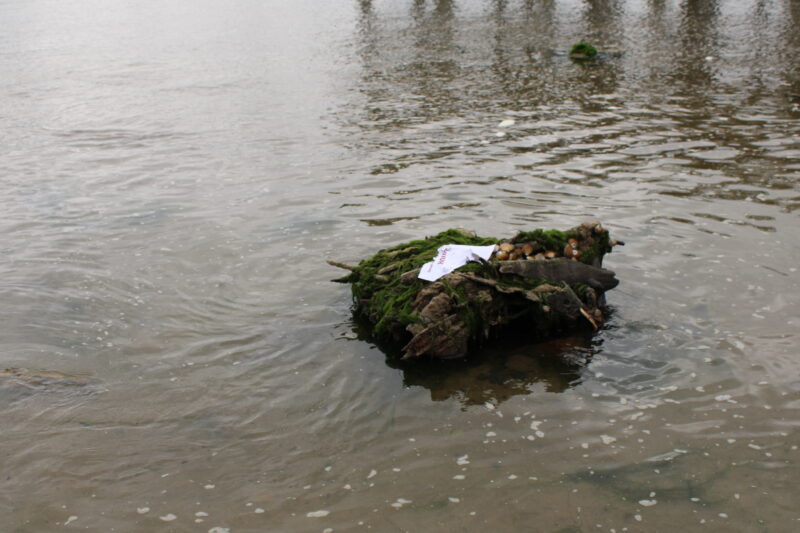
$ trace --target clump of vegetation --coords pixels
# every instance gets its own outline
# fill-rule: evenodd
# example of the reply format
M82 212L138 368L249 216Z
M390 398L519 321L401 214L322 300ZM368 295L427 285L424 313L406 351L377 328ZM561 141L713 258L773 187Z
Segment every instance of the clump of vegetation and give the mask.
M575 59L593 59L597 54L597 49L593 46L583 41L581 41L573 45L569 53L570 58Z
M404 359L425 356L444 358L463 357L472 349L509 329L521 329L536 339L545 339L568 329L590 326L597 329L606 316L602 308L603 293L618 284L612 272L601 268L603 255L612 250L608 232L593 221L567 231L539 230L519 233L511 239L486 238L461 230L451 229L425 239L407 242L381 251L355 266L329 261L333 265L350 270L349 275L335 281L351 283L355 314L373 326L372 336L381 344L402 347ZM440 246L449 244L485 246L494 244L496 249L489 261L469 263L432 283L418 278L421 266L432 260Z

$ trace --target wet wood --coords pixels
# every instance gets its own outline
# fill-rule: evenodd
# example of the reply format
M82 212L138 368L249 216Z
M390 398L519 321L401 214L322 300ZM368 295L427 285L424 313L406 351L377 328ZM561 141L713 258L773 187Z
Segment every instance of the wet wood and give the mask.
M536 279L565 282L571 285L578 283L582 283L598 290L605 291L612 289L617 286L619 282L612 271L592 266L576 261L564 259L555 259L547 261L507 261L499 264L499 271L504 274L514 274L531 279Z
M339 261L328 259L327 262L330 265L339 268L351 271L353 271L358 267L351 265L347 264Z

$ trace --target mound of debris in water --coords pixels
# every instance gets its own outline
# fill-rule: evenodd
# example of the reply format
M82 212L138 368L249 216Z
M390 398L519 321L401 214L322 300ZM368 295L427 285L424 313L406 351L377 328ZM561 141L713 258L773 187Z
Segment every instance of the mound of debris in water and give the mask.
M583 41L581 41L573 45L569 53L569 57L575 60L583 60L594 59L597 55L597 49L593 46Z
M354 301L354 313L366 319L373 327L372 335L379 344L401 347L404 359L426 356L446 359L459 358L493 338L507 333L522 332L528 340L544 340L585 328L599 329L606 317L604 293L618 285L614 272L602 268L603 257L619 242L610 240L608 231L596 222L589 222L566 231L540 230L519 233L509 240L479 237L463 230L450 229L432 237L409 242L384 250L354 266L331 260L331 265L350 270L348 275L335 281L351 284ZM471 261L448 273L446 265L457 253Z
M78 392L87 394L106 391L99 380L86 376L65 374L57 371L30 369L26 368L7 368L0 371L0 401L13 401L35 393L44 392Z

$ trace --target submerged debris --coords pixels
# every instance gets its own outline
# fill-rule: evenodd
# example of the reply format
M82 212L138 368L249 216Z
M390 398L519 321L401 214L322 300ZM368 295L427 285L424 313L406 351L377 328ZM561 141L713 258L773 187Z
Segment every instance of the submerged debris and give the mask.
M0 383L9 385L13 384L28 389L43 389L55 387L83 387L98 383L93 379L85 376L73 375L63 373L55 371L20 368L7 368L0 371Z
M61 372L48 370L21 368L7 368L0 370L0 398L7 400L13 400L25 397L29 395L44 392L71 392L90 393L101 392L105 390L97 379L85 376L65 374Z
M523 331L529 341L551 338L576 329L588 327L597 330L605 319L603 293L619 284L613 272L602 268L602 258L613 247L608 232L598 222L589 222L566 231L540 230L520 233L508 240L479 237L472 233L451 229L425 239L408 242L382 251L354 266L334 261L329 264L351 271L348 275L335 281L352 284L355 314L372 324L372 335L379 344L401 347L405 359L427 356L448 359L461 357L490 339L513 331ZM479 246L495 245L494 252L488 261L472 262L432 282L419 279L420 267L434 257L441 246L453 244Z

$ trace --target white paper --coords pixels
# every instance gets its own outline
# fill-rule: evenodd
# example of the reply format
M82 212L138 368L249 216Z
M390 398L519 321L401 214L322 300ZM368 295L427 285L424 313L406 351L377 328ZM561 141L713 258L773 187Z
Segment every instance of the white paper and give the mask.
M488 260L495 249L495 245L479 246L450 244L439 247L437 254L432 261L423 265L418 276L421 280L434 281L464 265L469 261Z

